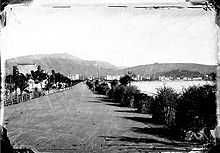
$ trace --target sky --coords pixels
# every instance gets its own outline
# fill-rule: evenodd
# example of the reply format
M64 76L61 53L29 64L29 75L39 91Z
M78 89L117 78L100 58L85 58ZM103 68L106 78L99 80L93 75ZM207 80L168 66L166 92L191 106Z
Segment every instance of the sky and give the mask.
M34 54L67 53L80 58L88 60L97 60L106 61L118 66L132 66L156 63L185 63L216 64L217 37L216 32L216 26L214 23L214 13L200 9L136 9L132 7L124 8L112 8L100 6L73 6L68 9L55 8L44 6L33 5L28 7L20 6L12 8L8 15L8 26L2 30L1 38L2 46L2 56L9 58Z

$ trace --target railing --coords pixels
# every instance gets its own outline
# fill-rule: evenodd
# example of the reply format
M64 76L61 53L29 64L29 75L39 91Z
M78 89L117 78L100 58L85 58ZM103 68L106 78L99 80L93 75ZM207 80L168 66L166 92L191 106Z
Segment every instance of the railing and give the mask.
M14 104L18 104L18 103L27 101L31 99L32 95L33 94L24 93L26 94L18 95L14 95L10 96L10 95L5 97L4 101L4 105L6 106Z
M25 93L21 95L9 95L5 96L4 101L3 99L4 103L4 106L7 106L20 103L22 102L26 102L32 100L30 99L40 98L38 97L49 95L55 93L61 92L71 89L73 89L71 88L82 81L78 81L80 82L77 82L70 87L59 89L55 89L47 90L49 91L44 90L40 92L39 91L37 92L29 93Z

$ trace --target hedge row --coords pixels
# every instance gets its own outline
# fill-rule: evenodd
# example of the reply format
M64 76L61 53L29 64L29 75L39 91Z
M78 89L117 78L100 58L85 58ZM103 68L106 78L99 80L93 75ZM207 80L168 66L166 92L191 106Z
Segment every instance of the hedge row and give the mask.
M155 96L150 96L139 91L136 86L119 84L115 79L111 84L110 88L106 82L100 83L96 81L95 83L87 82L87 85L92 89L98 93L108 95L115 103L119 103L121 106L137 108L137 112L151 114L154 121L162 124L166 124L168 127L178 129L182 131L186 130L187 131L191 130L196 131L201 129L205 127L209 129L214 129L217 123L216 118L216 95L215 97L216 89L216 85L193 86L186 89L183 89L183 93L178 93L170 87L165 86L158 89Z

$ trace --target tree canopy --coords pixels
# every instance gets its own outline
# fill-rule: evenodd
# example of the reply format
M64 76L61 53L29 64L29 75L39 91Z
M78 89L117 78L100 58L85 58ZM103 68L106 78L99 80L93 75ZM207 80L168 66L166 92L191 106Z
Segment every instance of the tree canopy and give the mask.
M132 80L131 76L127 75L126 75L122 77L121 77L119 81L122 85L128 85L131 81Z

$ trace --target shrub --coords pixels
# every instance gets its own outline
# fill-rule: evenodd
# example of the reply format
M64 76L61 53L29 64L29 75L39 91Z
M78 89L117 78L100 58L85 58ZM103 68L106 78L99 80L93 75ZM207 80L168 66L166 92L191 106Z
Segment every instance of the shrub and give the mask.
M199 130L203 127L214 128L216 125L216 95L215 97L216 90L216 86L210 85L205 85L198 87L194 86L187 88L189 89L184 89L182 96L180 97L180 101L178 107L177 106L176 121L177 127L182 129L189 130Z
M121 77L119 81L121 84L126 86L127 85L131 82L132 78L130 77L132 76L126 75L122 77Z
M134 103L135 97L136 94L140 93L136 86L130 86L122 85L123 84L116 86L117 87L111 89L109 95L112 96L115 102L120 103L121 106L132 107L134 107Z
M164 87L157 89L157 94L153 103L152 104L152 118L156 121L160 123L168 125L170 127L174 126L175 124L175 120L176 106L177 108L179 94L171 88L169 87L165 87L164 85Z
M88 80L86 81L86 85L87 85L89 89L93 90L93 86L94 86L92 81Z
M107 93L107 95L110 99L114 99L114 90L111 88Z
M113 92L113 98L116 103L118 103L123 104L125 96L126 86L124 85L119 85L117 86L116 86L114 91Z
M110 89L107 83L105 82L102 83L97 85L96 86L96 90L98 93L99 94L107 95L107 94Z
M124 101L122 105L124 106L133 107L134 107L135 94L136 95L140 93L140 92L137 88L136 86L126 86L125 95Z
M134 106L136 109L137 107L137 111L141 113L151 113L152 108L152 104L154 101L154 100L153 96L148 96L147 94L141 93L139 93L135 95Z
M111 89L109 90L107 94L109 97L109 98L114 99L115 95L113 94L115 94L115 90L118 85L118 80L113 80L109 83L111 84Z
M116 80L113 80L109 83L111 84L111 88L113 88L117 86L119 82L117 81L119 80L114 79Z

